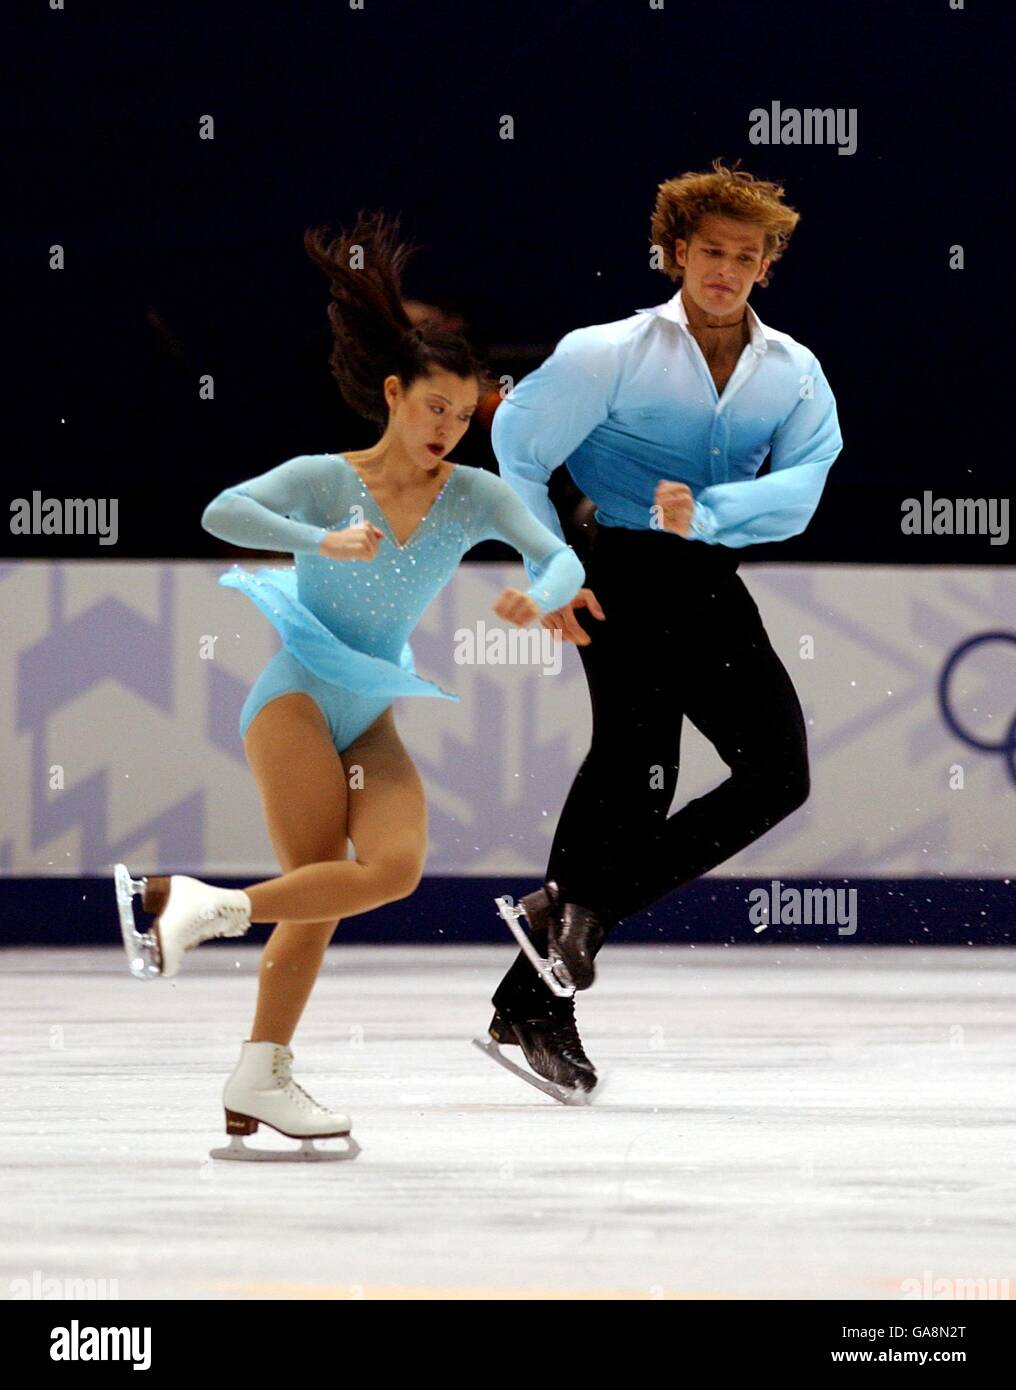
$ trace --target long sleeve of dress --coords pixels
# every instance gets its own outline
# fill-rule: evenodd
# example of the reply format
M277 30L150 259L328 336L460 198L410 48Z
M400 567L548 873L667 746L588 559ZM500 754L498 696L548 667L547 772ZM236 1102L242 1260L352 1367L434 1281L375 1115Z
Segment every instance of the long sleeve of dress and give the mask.
M299 456L247 481L225 489L207 505L201 519L202 528L219 538L239 546L280 551L317 553L327 529L307 523L299 517L310 501L315 481L313 456Z
M478 507L478 526L472 538L474 544L486 538L500 539L513 547L522 555L532 582L527 592L545 614L570 603L582 586L586 573L573 549L532 514L520 498L502 478L477 469L473 481Z
M697 494L693 512L691 538L735 548L768 541L778 541L803 532L817 508L829 470L843 447L833 394L816 359L811 377L813 394L800 398L772 439L770 472L763 477L707 486Z
M565 544L560 522L547 490L550 476L607 416L618 373L616 345L587 329L578 329L564 335L547 361L517 384L494 413L491 440L502 478L515 490L533 516ZM530 580L536 579L535 568L527 560L526 567Z

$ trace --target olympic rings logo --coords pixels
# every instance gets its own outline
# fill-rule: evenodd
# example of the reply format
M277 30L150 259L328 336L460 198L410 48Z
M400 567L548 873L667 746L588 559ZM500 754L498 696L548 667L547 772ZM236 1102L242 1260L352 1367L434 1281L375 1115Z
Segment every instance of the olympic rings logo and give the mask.
M964 641L950 656L940 676L938 690L939 702L943 718L954 735L969 746L983 752L999 754L1005 758L1011 779L1016 785L1016 711L1005 734L999 741L990 741L979 738L964 728L954 714L951 703L950 681L960 661L973 649L986 643L1000 641L1016 645L1016 632L996 631L981 634Z

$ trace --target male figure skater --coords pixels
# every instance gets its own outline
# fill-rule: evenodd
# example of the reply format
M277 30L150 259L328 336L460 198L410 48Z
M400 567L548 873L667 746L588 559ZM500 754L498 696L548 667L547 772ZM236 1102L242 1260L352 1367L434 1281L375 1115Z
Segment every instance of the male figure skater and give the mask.
M828 471L842 448L834 398L815 354L788 335L762 323L746 301L786 248L800 215L782 201L783 188L715 160L711 172L685 174L659 185L651 241L664 273L681 287L670 301L622 320L573 330L562 338L552 355L505 399L494 417L492 440L501 473L545 525L564 538L546 485L560 463L595 506L598 525L587 565L587 585L570 604L542 619L579 647L592 704L592 742L559 818L543 887L521 899L537 952L561 963L578 990L593 984L595 956L615 924L727 860L802 805L810 790L805 722L792 681L769 641L757 607L737 572L740 548L802 533L817 507ZM488 1031L497 1044L519 1043L532 1070L574 1097L589 1092L597 1080L576 1028L573 998L556 997L521 952L492 996L496 1011ZM708 738L731 771L725 782L668 816L677 782L682 721L685 716ZM771 471L758 476L768 454Z

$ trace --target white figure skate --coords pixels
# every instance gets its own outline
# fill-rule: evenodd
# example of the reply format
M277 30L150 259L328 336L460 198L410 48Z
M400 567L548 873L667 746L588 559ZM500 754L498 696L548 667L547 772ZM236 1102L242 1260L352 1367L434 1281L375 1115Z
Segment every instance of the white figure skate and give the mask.
M113 870L122 935L131 973L137 978L171 977L178 973L184 954L202 942L215 937L235 937L244 935L250 926L251 901L243 890L218 888L191 877L179 875L132 879L125 865L117 864ZM160 915L149 931L139 932L135 924L132 897L141 893L143 910Z
M264 1161L332 1161L354 1159L361 1150L351 1135L351 1122L348 1116L322 1107L290 1077L293 1054L289 1047L269 1041L245 1041L242 1045L240 1061L224 1087L223 1096L227 1134L231 1136L229 1146L209 1151L211 1158ZM246 1147L242 1137L257 1131L260 1122L288 1137L301 1140L300 1149L254 1149ZM315 1148L313 1139L345 1138L347 1146L344 1150L327 1150Z
M522 902L516 905L510 896L505 895L495 899L498 910L524 953L548 989L556 996L566 998L575 995L575 987L563 962L554 957L546 958L539 955L526 932L519 924L518 918L526 913ZM479 1044L486 1049L485 1044Z

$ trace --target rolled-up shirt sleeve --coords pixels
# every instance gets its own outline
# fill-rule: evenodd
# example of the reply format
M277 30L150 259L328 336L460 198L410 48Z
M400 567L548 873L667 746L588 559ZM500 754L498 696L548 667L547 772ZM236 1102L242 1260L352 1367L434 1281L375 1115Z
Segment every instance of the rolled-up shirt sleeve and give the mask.
M763 477L707 486L696 495L689 538L736 548L751 544L782 540L803 532L817 509L829 470L843 448L834 397L817 359L805 379L809 387L774 434L771 445L771 471Z
M565 540L558 516L546 490L551 476L593 430L607 418L618 379L617 346L595 326L574 330L563 337L549 358L517 385L496 410L492 428L492 444L502 478L512 487L536 519L564 544ZM530 580L536 580L536 568L527 558L526 567Z

